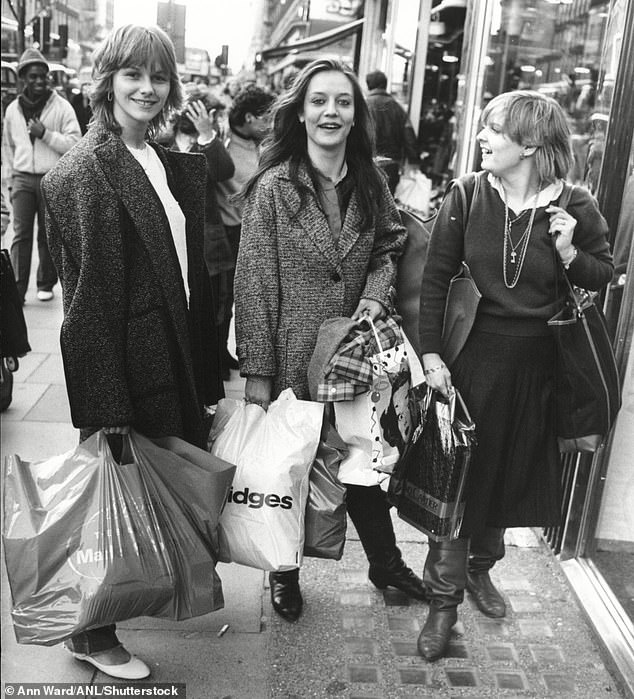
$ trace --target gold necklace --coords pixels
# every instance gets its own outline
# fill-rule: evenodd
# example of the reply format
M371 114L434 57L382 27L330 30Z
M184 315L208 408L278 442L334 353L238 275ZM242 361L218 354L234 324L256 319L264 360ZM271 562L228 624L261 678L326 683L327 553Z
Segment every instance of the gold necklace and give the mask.
M506 193L502 184L502 188L505 211L504 240L503 259L503 274L505 286L509 289L514 288L517 284L522 271L531 234L537 206L537 202L540 191L539 186L534 198L531 214L527 225L522 235L516 244L514 244L511 235L512 224L516 222L523 216L524 212L513 219L510 219ZM516 265L514 271L513 278L509 283L507 268L507 258L510 258L510 264ZM517 262L518 250L519 248L519 262ZM508 251L510 247L510 256Z

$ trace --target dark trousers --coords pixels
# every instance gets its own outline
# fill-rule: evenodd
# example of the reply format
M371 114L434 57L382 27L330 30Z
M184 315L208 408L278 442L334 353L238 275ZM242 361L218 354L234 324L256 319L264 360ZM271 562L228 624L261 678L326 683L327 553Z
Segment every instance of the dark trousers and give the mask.
M85 655L89 655L115 648L121 645L116 635L116 628L114 624L81 632L67 640L65 644L71 651Z
M397 545L386 494L378 485L370 487L347 484L346 502L348 513L356 529L370 565L374 567L391 570L397 570L404 565Z
M11 256L19 294L23 302L27 291L30 273L33 243L33 232L36 215L37 217L37 241L39 261L37 272L37 290L51 291L57 282L57 272L49 252L46 235L44 205L40 184L43 176L20 172L15 172L12 178L11 200L13 211L14 238L11 247Z

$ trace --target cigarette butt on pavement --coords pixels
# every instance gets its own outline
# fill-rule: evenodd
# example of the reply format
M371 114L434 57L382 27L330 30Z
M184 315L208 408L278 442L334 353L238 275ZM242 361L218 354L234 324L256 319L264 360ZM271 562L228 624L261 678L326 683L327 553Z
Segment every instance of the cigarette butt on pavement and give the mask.
M221 628L217 634L217 637L221 637L226 633L229 628L229 624L224 624Z

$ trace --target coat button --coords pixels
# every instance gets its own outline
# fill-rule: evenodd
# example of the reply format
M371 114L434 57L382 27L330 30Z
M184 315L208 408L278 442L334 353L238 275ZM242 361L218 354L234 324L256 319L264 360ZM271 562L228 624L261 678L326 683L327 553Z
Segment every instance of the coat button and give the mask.
M338 282L341 281L341 275L337 272L333 272L331 276L331 280L334 282Z

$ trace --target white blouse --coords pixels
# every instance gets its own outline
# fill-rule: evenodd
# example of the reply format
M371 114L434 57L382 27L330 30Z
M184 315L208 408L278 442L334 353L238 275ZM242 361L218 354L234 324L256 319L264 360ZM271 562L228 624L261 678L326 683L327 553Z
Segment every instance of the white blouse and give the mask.
M172 194L168 186L166 172L164 166L153 147L146 145L141 149L134 148L126 144L128 149L141 165L161 202L168 220L182 276L187 303L189 303L188 267L187 256L186 233L186 222L185 217L178 203Z

